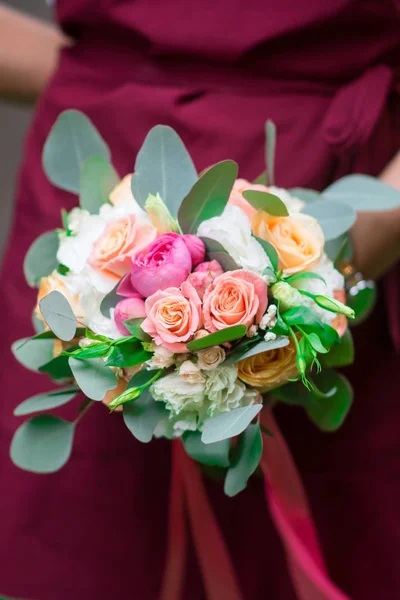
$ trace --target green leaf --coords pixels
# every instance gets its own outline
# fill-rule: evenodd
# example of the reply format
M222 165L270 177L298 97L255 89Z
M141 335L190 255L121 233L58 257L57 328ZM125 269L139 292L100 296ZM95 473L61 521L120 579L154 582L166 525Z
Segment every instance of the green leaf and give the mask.
M256 345L252 348L243 354L238 360L242 360L249 357L260 353L269 351L287 346L289 343L289 339L286 337L278 337L274 340L268 341L261 341Z
M199 238L202 240L208 253L213 252L211 253L219 252L223 253L227 253L226 249L218 242L215 240L210 238L204 237Z
M314 350L319 353L326 354L328 351L323 345L318 335L314 333L310 333L312 334L307 335L307 340Z
M324 278L320 275L316 273L310 272L305 272L301 273L297 273L286 278L285 281L290 284L291 284L295 281L301 280L304 279L316 279L320 280L324 283L326 284L326 282Z
M321 391L325 393L336 386L336 393L330 396L321 399L311 393L310 401L306 405L306 411L311 420L323 431L334 431L340 427L348 413L352 403L353 395L352 389L347 379L342 375L332 370L323 370L320 374L315 376L315 380L318 387Z
M64 355L59 355L40 367L39 372L47 374L50 377L55 380L61 380L65 379L72 378L72 372L69 365L68 361L68 357Z
M243 432L260 411L262 408L262 404L256 404L241 408L238 408L209 419L205 421L202 437L203 443L207 444L216 442L236 436Z
M92 214L98 214L102 205L109 202L109 194L120 181L118 174L108 160L101 156L97 155L92 155L85 160L82 166L80 177L80 207Z
M155 401L147 390L138 398L133 402L124 405L123 410L123 418L126 426L137 439L143 443L147 443L151 441L155 429L158 424L166 415L167 411L164 403Z
M196 234L199 225L204 221L213 217L220 216L224 210L237 175L238 169L237 164L231 161L227 160L214 165L203 174L194 185L188 194L184 199L178 211L178 219L182 232Z
M271 120L267 120L265 128L266 138L266 157L267 177L268 185L273 186L275 183L274 175L275 159L276 135L276 126Z
M247 327L244 325L235 325L218 331L202 338L192 341L187 344L187 348L192 351L200 350L206 348L226 343L235 340L242 338L247 332Z
M275 389L270 392L273 398L292 406L301 406L305 405L309 398L309 393L310 393L301 381L287 383Z
M361 324L370 315L376 303L377 296L376 285L372 280L361 280L351 287L347 295L346 304L354 311L355 317L350 323L351 326Z
M271 215L275 216L284 217L289 215L286 205L279 197L271 193L255 190L245 190L242 194L245 199L257 210L261 210L266 212Z
M276 324L270 331L276 334L277 335L287 336L291 333L288 327L282 318L279 308L279 304L278 302L277 309L276 320Z
M44 146L42 160L44 170L48 178L55 186L73 193L79 193L81 168L84 162L89 156L98 155L108 161L110 157L110 151L91 121L81 112L74 110L68 110L61 113L51 130Z
M74 423L68 422L51 415L40 415L34 417L23 424L18 428L12 440L10 453L11 458L15 465L25 470L37 473L52 473L57 471L66 464L71 454L74 431Z
M59 246L59 237L57 231L50 231L37 238L30 247L25 257L23 268L26 281L30 287L37 287L42 277L49 276L58 266L57 254Z
M80 391L76 386L66 386L68 387L61 388L45 393L38 394L27 399L17 406L14 411L14 416L20 416L30 414L35 412L44 411L64 405L74 399Z
M123 324L126 327L133 337L145 342L151 341L151 338L141 327L142 322L143 324L144 318L135 318L126 320Z
M336 330L330 326L323 323L323 329L318 326L317 330L313 325L302 325L301 329L307 333L311 333L316 332L321 342L325 348L330 348L331 346L339 341L339 336Z
M183 436L183 441L187 454L200 463L205 464L209 466L228 467L230 463L229 459L230 445L230 439L226 439L219 442L208 444L204 444L201 440L201 432L197 431L188 431Z
M346 330L345 334L340 339L339 343L332 346L328 354L321 358L321 364L323 368L334 367L341 367L351 365L354 361L354 342L350 331Z
M259 423L254 424L250 424L246 430L242 434L239 439L238 450L233 464L229 469L226 476L224 486L224 490L227 495L231 497L244 490L250 477L256 469L259 464L261 459L263 446L261 433Z
M45 332L45 325L43 321L37 317L35 308L32 314L32 325L35 332L38 335Z
M350 206L343 203L326 200L316 202L312 203L305 207L302 212L311 216L317 220L323 231L324 235L326 241L334 239L346 232L351 228L355 221L356 217L356 211Z
M143 369L136 373L130 380L127 386L127 390L134 387L137 388L144 388L150 385L154 381L160 377L163 372L163 369L155 370L149 370Z
M25 338L16 341L12 344L11 349L14 356L23 366L32 371L38 371L41 366L46 364L53 358L54 340L50 339L38 340L33 340L30 338Z
M68 356L72 356L77 358L81 360L102 357L106 357L110 350L111 346L111 342L100 342L83 348L79 348L70 352L67 351Z
M254 236L256 240L260 243L267 255L275 272L278 270L279 258L278 254L274 246L268 242L262 239L255 236Z
M322 199L322 197L320 193L314 190L300 187L296 187L288 190L291 195L301 200L306 203L318 201Z
M106 363L106 366L110 366L124 368L140 365L152 357L152 353L148 352L144 350L141 343L136 340L116 345L110 354Z
M353 251L350 237L348 233L344 233L344 234L333 240L326 242L324 250L326 255L331 259L334 263L335 268L337 268L343 260L350 260L353 255Z
M100 310L102 315L107 318L110 318L110 309L114 308L123 298L117 294L117 290L121 282L118 282L114 288L104 297L100 305Z
M191 158L182 141L175 131L168 126L156 125L148 134L136 158L135 169L132 178L132 192L137 202L143 207L150 193L155 196L159 193L174 218L183 200L197 180L197 174Z
M74 338L76 330L77 320L73 312L67 299L58 291L53 291L40 300L39 304L42 315L47 324L56 336L63 341L69 341Z
M69 365L77 383L85 395L92 400L103 400L108 390L116 389L117 384L117 378L111 369L106 366L101 358L91 359L83 361L70 356Z
M267 186L267 176L266 172L264 172L256 178L253 182L254 185L262 185Z
M230 271L237 270L241 268L228 253L224 252L208 252L208 256L210 261L215 259L221 266L225 272Z
M283 319L286 324L290 326L297 325L312 325L317 327L317 329L323 329L323 324L319 318L316 314L311 308L304 306L299 306L297 307L291 308L286 311L283 316Z
M342 202L350 206L357 211L373 211L392 210L400 207L400 194L398 190L374 177L366 175L353 174L344 177L336 181L327 188L323 193L325 199L335 202Z

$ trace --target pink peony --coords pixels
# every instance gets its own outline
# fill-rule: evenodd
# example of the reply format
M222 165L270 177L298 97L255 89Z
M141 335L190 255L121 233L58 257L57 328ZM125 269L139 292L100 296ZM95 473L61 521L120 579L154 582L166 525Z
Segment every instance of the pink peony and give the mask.
M192 268L192 260L190 251L183 236L173 233L167 233L160 236L148 247L147 252L138 254L133 258L131 268L131 283L133 292L136 291L144 297L148 297L154 294L157 290L162 290L168 287L179 287L186 279ZM126 291L121 289L121 294L125 295Z
M190 283L184 282L180 289L175 287L159 290L145 301L146 318L142 325L142 329L152 337L156 344L164 347L174 353L183 353L187 351L186 343L190 341L196 332L202 325L202 318L201 301L196 291Z
M204 262L197 266L194 272L190 274L187 281L195 288L199 295L201 299L202 299L207 288L214 280L214 279L220 275L224 272L220 264L215 260L208 262Z
M248 327L260 321L268 305L267 285L262 278L252 272L243 270L238 270L225 273L219 276L206 290L203 301L203 308L204 322L206 329L212 332L235 325L243 324Z
M204 260L205 254L205 247L203 242L198 236L190 234L185 234L183 238L188 248L191 255L192 261L192 266L196 266Z
M123 322L129 319L140 318L144 318L146 315L145 308L145 304L144 300L137 298L131 297L133 298L126 298L118 303L115 308L114 315L114 319L120 333L124 335L130 335L129 330L124 326Z

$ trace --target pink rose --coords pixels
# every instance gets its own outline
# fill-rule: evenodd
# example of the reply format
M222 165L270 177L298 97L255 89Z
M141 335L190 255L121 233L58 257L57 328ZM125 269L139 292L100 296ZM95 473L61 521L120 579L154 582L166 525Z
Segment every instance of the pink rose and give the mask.
M204 322L206 329L212 332L235 325L243 324L248 327L260 321L268 305L267 286L263 279L250 271L240 270L223 273L206 290L203 301L203 308Z
M142 325L142 329L152 337L157 345L163 346L174 353L183 353L187 351L186 343L192 340L195 333L202 325L202 318L201 301L196 291L190 283L184 281L180 289L175 287L159 290L145 301L146 318Z
M130 333L126 327L123 322L129 319L139 318L143 318L146 316L145 309L145 304L144 300L137 298L127 298L122 300L116 305L114 313L114 319L118 329L122 335L130 335Z
M222 274L224 272L220 264L215 260L211 261L202 263L197 266L194 272L190 274L187 280L197 291L201 299L203 298L205 291L209 285L213 282L215 278Z
M246 201L242 194L246 190L253 190L267 192L269 191L267 187L262 185L256 184L252 184L244 179L237 179L234 184L228 201L228 205L233 205L239 207L248 218L251 223L252 219L257 212L257 211L250 203Z
M150 224L142 222L134 215L129 215L108 224L103 233L97 240L94 245L88 260L91 267L98 272L116 281L129 272L131 261L133 255L146 249L156 237L156 229Z
M190 252L183 236L173 233L167 233L160 236L148 247L147 252L136 255L132 261L131 270L131 283L134 290L144 297L149 297L157 291L162 290L168 287L179 287L186 279L192 268L192 261Z
M183 238L189 250L192 260L192 266L197 265L203 261L205 256L205 247L203 242L198 236L190 234L185 234Z

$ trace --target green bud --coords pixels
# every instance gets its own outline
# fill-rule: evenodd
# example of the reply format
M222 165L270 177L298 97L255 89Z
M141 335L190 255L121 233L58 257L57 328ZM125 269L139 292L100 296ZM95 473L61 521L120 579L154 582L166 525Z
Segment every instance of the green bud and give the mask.
M282 313L292 308L303 305L304 301L302 296L298 290L294 288L289 284L283 281L279 281L272 286L271 290L272 294L279 302L279 308Z
M152 224L157 230L159 234L172 232L179 233L179 227L177 221L172 216L169 210L159 194L155 196L150 194L149 195L145 203L145 208Z
M345 315L348 319L355 319L355 313L353 309L345 305L336 299L320 295L316 295L313 299L317 305L326 310L332 312Z
M112 400L108 405L111 411L122 405L137 399L142 393L142 389L133 387L126 390L121 394Z

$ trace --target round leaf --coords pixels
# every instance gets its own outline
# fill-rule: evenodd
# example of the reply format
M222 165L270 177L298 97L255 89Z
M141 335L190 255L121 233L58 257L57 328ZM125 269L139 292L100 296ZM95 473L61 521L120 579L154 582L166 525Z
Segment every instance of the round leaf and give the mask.
M355 174L343 177L332 184L322 193L325 198L334 202L342 202L350 206L357 211L371 211L392 210L400 207L400 192L391 186L384 183L377 178L365 175Z
M86 159L82 165L80 185L80 204L81 208L86 210L92 214L97 214L103 204L107 203L109 199L109 194L118 183L119 179L118 175L112 165L101 156L93 155Z
M65 465L71 454L74 431L74 424L58 418L52 415L39 415L29 420L19 427L12 440L10 453L12 461L19 467L25 470L38 473L52 473L58 470Z
M151 441L155 429L158 424L166 415L165 403L154 401L146 389L138 399L128 404L125 404L123 408L123 417L125 424L134 436L143 443L147 443Z
M64 405L76 397L80 390L75 387L68 386L68 387L56 389L46 393L38 394L29 398L17 406L14 411L14 416L21 416L41 411L44 411Z
M59 245L59 237L57 231L50 231L37 238L30 247L25 257L23 268L25 277L27 282L30 287L37 287L42 277L49 276L58 266L57 253Z
M77 383L85 395L90 399L99 401L104 399L107 391L114 389L117 385L117 379L114 373L110 368L105 366L104 361L100 358L81 360L71 357L69 357L69 364Z
M68 110L61 113L51 130L44 146L42 159L44 170L49 180L59 188L75 193L79 193L81 169L85 160L92 155L98 155L109 162L110 158L110 151L91 121L81 112L74 110Z
M204 444L201 440L201 432L195 431L185 432L183 439L186 452L197 461L210 466L227 467L229 466L230 439L226 439L219 442L208 444Z
M71 308L67 299L58 291L52 291L48 295L41 299L39 304L41 313L47 324L56 336L63 341L69 341L73 339L76 331L77 320Z
M326 241L331 240L336 238L349 230L355 222L356 214L355 209L344 203L327 200L317 201L306 206L302 212L311 216L317 220L323 231Z
M212 443L236 436L244 431L262 408L262 404L256 404L241 408L238 408L209 419L205 421L202 437L202 442L206 444Z
M11 349L14 356L23 366L30 370L38 371L40 367L48 363L53 359L54 341L53 339L48 339L34 340L30 338L26 338L18 340L12 344Z
M239 441L239 445L233 465L229 469L226 476L224 486L224 490L227 495L231 497L245 489L248 480L256 469L260 462L263 448L260 426L257 422L256 424L250 424L240 437Z

